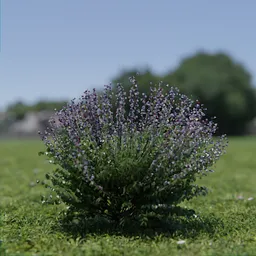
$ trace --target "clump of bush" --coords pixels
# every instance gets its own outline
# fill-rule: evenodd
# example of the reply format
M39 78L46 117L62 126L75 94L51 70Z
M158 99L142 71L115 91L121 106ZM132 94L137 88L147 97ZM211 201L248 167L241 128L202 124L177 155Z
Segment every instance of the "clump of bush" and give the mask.
M160 217L167 214L171 215L177 205L181 202L199 195L205 195L207 191L206 187L201 187L195 184L196 179L211 172L211 167L225 151L227 140L224 135L216 139L213 136L218 126L213 121L206 119L203 106L198 102L194 102L186 96L179 93L178 89L161 84L151 87L149 95L139 94L137 82L133 76L131 80L131 88L127 96L121 84L117 85L116 95L110 85L106 86L103 93L97 94L95 89L91 92L86 90L83 95L78 101L74 100L61 110L56 113L58 122L51 120L49 127L41 136L46 146L46 151L42 153L47 155L51 163L55 164L58 168L45 176L49 181L47 186L53 191L56 197L43 198L47 203L50 199L64 203L68 206L67 215L72 217L77 216L81 218L102 218L114 224L121 225L134 221L147 226L151 215Z

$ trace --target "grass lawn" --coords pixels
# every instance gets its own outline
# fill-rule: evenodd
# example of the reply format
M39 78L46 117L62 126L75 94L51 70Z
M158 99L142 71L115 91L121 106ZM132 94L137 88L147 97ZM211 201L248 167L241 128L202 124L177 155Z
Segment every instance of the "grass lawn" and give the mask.
M197 255L256 255L256 138L252 137L231 138L227 154L222 157L215 168L216 172L199 181L211 189L210 193L205 197L196 198L189 202L184 202L183 206L194 209L198 216L193 225L188 226L184 225L173 235L169 237L159 236L153 238L141 237L128 237L115 235L89 235L82 239L76 239L67 234L58 231L58 214L62 206L42 205L39 196L46 191L40 186L35 186L36 180L44 177L44 174L52 168L42 157L38 157L37 152L43 149L43 144L39 141L0 141L0 255L68 255L72 256L87 255L129 255L133 256L140 255L153 256L160 255L164 256L177 255L184 255L188 256ZM185 240L183 244L176 244L180 240Z

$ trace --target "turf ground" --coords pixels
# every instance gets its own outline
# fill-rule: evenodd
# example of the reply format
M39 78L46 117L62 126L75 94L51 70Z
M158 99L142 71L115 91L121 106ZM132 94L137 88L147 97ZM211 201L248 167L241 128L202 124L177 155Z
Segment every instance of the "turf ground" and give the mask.
M38 157L37 152L43 149L43 144L39 141L0 141L0 255L61 255L65 256L96 255L129 255L134 256L138 255L155 256L184 255L188 256L197 255L256 255L256 137L242 137L240 138L231 138L227 153L217 164L215 173L211 174L200 181L200 183L210 188L210 193L205 197L196 198L189 202L182 203L183 205L194 209L199 217L193 226L182 226L181 229L187 229L187 232L179 232L171 237L160 236L153 238L130 237L106 235L89 235L83 239L73 239L67 234L57 230L58 223L57 218L62 206L42 205L39 196L46 191L41 187L35 186L36 180L43 178L45 173L52 168L42 157ZM183 244L177 244L179 240L184 240Z

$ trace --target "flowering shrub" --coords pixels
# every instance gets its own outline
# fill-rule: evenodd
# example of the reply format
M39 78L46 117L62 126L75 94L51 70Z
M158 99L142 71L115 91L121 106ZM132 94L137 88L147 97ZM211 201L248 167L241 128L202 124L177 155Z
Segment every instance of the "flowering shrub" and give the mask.
M47 155L51 163L57 165L56 169L45 177L51 182L46 186L52 189L59 200L69 206L67 213L92 218L96 216L102 217L117 224L123 224L130 220L136 220L143 224L147 223L146 214L153 213L159 214L164 208L170 213L172 208L181 202L206 193L206 188L197 186L195 182L197 178L207 174L212 169L209 169L224 152L227 142L226 136L222 136L216 140L213 135L218 127L215 123L206 119L203 109L199 102L194 102L186 96L179 93L178 89L160 84L151 88L151 95L139 94L135 78L131 78L131 88L127 97L121 84L117 85L116 96L110 86L106 86L102 94L86 91L79 101L74 100L68 105L56 113L55 121L51 119L49 127L41 136L46 146L46 152L41 152Z

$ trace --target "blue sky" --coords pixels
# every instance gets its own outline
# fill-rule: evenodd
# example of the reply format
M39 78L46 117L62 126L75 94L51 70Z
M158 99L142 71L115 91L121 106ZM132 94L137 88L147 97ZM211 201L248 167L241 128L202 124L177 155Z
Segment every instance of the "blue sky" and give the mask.
M149 66L156 72L163 73L177 66L181 58L192 54L197 50L202 49L212 52L220 50L226 51L239 61L245 64L256 81L256 18L255 14L256 6L256 0L239 1L235 0L217 0L213 1L199 0L128 0L97 0L40 0L1 0L1 41L0 64L0 109L19 99L31 103L41 99L58 99L79 97L85 89L102 86L110 81L121 69L125 68Z

